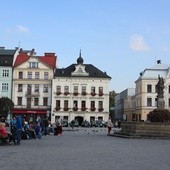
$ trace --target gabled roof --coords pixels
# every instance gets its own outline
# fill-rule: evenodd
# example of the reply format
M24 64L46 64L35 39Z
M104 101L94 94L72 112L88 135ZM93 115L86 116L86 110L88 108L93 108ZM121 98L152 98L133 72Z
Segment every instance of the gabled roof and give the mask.
M52 68L56 68L56 58L55 53L45 53L45 56L35 56L37 59L46 64L50 67ZM32 56L25 52L20 52L16 59L14 66L15 67L16 67L30 59L30 57L35 57L33 56Z
M12 68L14 56L17 50L18 49L12 50L14 49L10 49L0 48L0 66L11 66Z
M19 54L16 59L14 65L14 67L16 67L25 62L28 60L29 60L30 56L27 55L27 53L19 53Z
M109 77L105 72L103 72L91 64L83 64L84 67L85 65L85 71L90 74L89 75L85 77L97 78L107 78L111 79L110 75ZM71 73L75 71L75 66L78 64L73 64L67 67L68 68L56 69L55 74L54 76L57 77L83 77L85 76L75 76L75 75L73 76Z
M38 58L39 60L45 63L51 67L54 68L56 68L56 62L57 56L55 56L55 53L45 53L45 56L42 56Z

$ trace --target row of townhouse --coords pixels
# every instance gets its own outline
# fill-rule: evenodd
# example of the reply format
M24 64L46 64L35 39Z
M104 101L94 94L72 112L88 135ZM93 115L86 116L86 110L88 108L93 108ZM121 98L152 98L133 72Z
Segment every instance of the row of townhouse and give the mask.
M115 112L117 119L120 119L130 121L145 121L147 120L147 116L150 111L152 111L157 108L157 90L156 86L158 82L158 76L163 77L164 79L165 84L164 93L165 109L166 109L170 110L170 65L168 65L162 64L160 60L158 60L156 64L152 67L148 68L141 72L139 78L135 81L136 87L134 88L129 88L125 90L118 94L115 98L115 102L116 108Z
M57 56L55 56L55 53L45 53L44 56L37 56L34 50L30 51L25 51L21 49L16 49L10 57L13 58L13 62L6 68L4 64L0 62L0 76L4 78L3 81L1 78L0 91L0 97L7 97L11 99L14 103L14 108L11 114L15 115L19 114L24 116L28 120L36 118L38 115L50 117L52 123L54 123L58 117L69 122L74 119L78 120L81 125L82 121L86 120L90 121L95 120L102 120L107 121L109 114L109 84L111 77L106 74L106 72L103 72L91 64L85 64L80 52L78 59L76 64L72 64L64 69L57 68ZM0 48L0 61L6 57L9 51L4 48ZM3 73L7 71L7 70L11 70L11 74L5 77ZM10 76L10 84L6 81ZM6 84L6 88L4 88L5 82Z

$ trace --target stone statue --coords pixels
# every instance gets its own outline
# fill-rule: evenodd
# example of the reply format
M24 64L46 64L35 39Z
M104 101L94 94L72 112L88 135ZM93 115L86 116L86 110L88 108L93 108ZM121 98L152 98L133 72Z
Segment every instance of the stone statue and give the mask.
M162 108L163 110L165 105L164 98L164 88L165 88L164 84L164 80L161 76L160 78L160 74L158 77L158 82L156 86L157 86L157 95L158 93L157 98L157 108L162 110Z
M158 80L157 87L157 92L158 96L156 97L160 98L163 98L164 96L164 80L161 76L160 78L160 74L158 77L159 82Z

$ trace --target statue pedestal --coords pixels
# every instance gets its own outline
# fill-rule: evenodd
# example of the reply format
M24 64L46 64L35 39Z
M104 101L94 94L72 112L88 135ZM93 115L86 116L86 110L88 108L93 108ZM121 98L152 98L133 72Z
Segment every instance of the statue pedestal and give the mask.
M162 110L164 109L165 103L163 98L158 98L157 109Z

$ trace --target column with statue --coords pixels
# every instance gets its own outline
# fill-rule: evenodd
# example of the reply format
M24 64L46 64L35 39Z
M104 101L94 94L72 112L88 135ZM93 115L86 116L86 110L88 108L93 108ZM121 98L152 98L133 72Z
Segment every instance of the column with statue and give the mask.
M157 88L157 109L162 110L163 110L165 106L164 97L164 88L165 88L164 84L164 80L161 76L160 78L160 75L158 75L158 82L156 86Z

